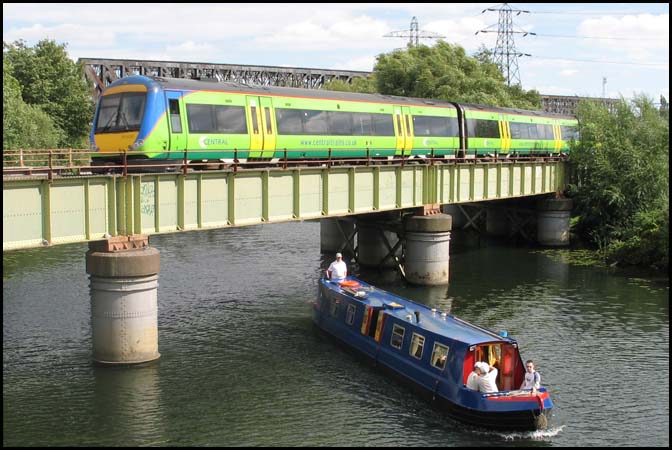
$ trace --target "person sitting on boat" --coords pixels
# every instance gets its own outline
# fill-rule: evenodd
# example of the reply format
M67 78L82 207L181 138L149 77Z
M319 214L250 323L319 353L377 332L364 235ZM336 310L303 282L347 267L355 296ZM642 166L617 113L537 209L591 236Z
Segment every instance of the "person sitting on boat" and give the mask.
M336 253L336 260L332 262L327 270L327 278L334 282L339 283L344 280L347 275L347 268L346 264L342 259L342 253Z
M485 393L498 392L498 389L496 383L496 379L498 372L497 368L491 365L486 362L477 363L480 374L478 381L478 390Z
M532 360L527 360L525 364L526 366L526 371L525 376L523 382L520 387L521 390L531 389L534 395L540 387L540 375L534 368L534 364Z
M467 380L466 387L469 389L473 390L478 391L479 389L478 381L480 374L479 368L480 362L477 362L472 371L469 375Z

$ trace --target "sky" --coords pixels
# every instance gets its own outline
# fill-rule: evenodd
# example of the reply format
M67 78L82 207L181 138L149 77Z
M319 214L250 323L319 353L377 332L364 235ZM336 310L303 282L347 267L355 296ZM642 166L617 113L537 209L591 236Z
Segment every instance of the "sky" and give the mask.
M501 7L501 3L436 4L430 3L281 3L169 4L3 3L3 42L10 43L22 39L31 47L44 38L66 45L70 58L131 59L372 71L378 55L407 47L408 37L384 37L394 32L408 35L412 18L416 16L421 34L440 35L446 42L462 46L470 56L482 48L495 49L499 12L486 10ZM573 95L593 97L628 98L644 93L658 103L661 95L669 100L669 3L510 3L511 9L527 11L513 14L515 52L529 54L518 59L522 89L535 89L544 95ZM435 45L436 39L421 39L422 44Z

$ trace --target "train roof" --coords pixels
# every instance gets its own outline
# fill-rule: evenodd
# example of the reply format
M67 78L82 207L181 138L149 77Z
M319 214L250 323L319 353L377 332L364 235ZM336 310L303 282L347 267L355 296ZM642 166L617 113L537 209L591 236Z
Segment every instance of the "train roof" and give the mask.
M353 297L364 304L377 308L383 308L385 312L396 318L408 323L413 326L440 336L444 336L456 342L460 342L467 346L496 341L515 343L514 339L500 336L493 331L468 322L449 314L443 316L439 311L434 311L425 305L420 304L372 286L361 280L356 280L361 285L357 289L365 292L365 297ZM333 290L341 290L338 286L322 278L321 282ZM415 314L417 310L421 319L417 323ZM411 321L407 320L410 315ZM347 278L354 280L351 276Z
M569 119L575 119L574 117L536 110L526 110L511 108L451 102L440 100L377 94L359 93L299 88L267 86L252 86L240 83L202 80L135 75L123 78L114 82L111 86L117 86L123 84L141 84L149 87L158 87L171 90L204 90L246 93L256 93L262 95L272 95L294 97L307 97L319 99L327 99L349 101L392 103L403 105L416 105L453 108L460 107L467 110L475 110L542 117Z

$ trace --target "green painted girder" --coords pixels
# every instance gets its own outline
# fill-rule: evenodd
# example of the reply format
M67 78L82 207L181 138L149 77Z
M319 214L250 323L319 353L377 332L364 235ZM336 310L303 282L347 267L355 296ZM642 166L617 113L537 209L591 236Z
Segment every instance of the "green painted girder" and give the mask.
M122 176L88 176L47 179L6 177L3 181L3 250L103 239L107 236L164 233L198 229L231 227L296 220L303 220L418 207L429 204L446 204L494 200L551 193L565 189L565 163L561 161L545 162L514 162L441 164L407 164L403 166L342 166L338 167L243 170L235 172L196 172L184 174L150 174Z

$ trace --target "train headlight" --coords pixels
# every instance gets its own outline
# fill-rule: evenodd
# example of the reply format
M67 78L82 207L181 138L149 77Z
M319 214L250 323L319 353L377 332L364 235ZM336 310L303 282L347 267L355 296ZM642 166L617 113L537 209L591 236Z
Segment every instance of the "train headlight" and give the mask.
M133 151L138 149L139 148L144 145L144 140L140 139L141 140L138 140L131 145L129 146L129 150Z

